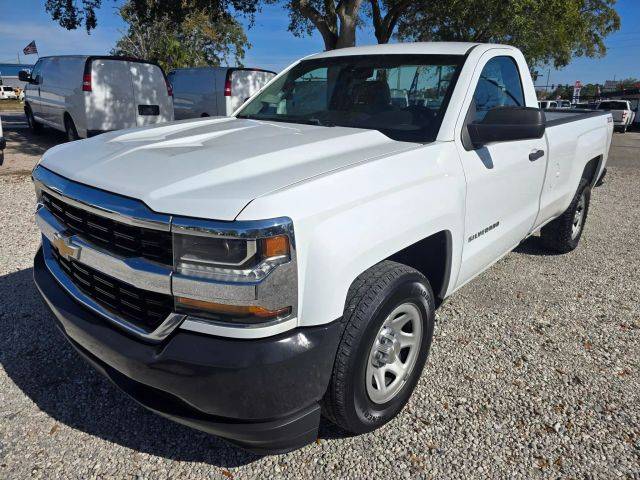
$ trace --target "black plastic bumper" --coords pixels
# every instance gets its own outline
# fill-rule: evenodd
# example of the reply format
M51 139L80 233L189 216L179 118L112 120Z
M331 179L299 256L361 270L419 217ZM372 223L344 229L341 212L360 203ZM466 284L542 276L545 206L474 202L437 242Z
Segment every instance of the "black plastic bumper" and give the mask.
M316 440L320 417L319 402L327 387L339 338L339 321L322 326L296 329L274 337L252 340L239 340L202 335L179 329L161 344L147 344L128 336L74 301L49 272L40 249L34 260L34 279L41 294L58 321L59 328L70 342L94 367L142 405L170 419L222 437L255 453L277 453L297 448Z

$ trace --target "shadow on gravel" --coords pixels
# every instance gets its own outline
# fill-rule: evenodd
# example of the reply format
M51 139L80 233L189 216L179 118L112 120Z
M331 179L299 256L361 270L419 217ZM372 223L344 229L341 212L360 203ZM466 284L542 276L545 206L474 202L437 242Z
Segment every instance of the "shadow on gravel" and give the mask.
M5 135L7 142L7 149L11 149L11 153L16 154L35 156L39 157L47 150L52 147L67 141L66 135L64 133L45 127L41 133L35 134L26 128L14 129L5 127Z
M32 279L32 268L0 276L0 349L0 363L11 380L43 411L57 421L71 427L134 450L179 461L201 462L221 467L231 468L251 463L261 457L235 447L214 436L171 422L140 407L82 360L57 329L54 318L40 298ZM324 419L320 429L321 439L344 438L347 434Z
M555 252L548 249L544 246L540 237L538 236L531 236L524 241L513 250L513 252L518 253L529 255L538 256L552 256L561 255L561 253Z

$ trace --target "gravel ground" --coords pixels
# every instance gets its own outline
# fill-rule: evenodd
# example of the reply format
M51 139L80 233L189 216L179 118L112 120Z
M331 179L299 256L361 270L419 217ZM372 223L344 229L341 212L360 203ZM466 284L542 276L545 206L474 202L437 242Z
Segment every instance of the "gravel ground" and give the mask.
M34 200L29 179L25 175L0 174L0 448L0 478L314 478L318 477L441 478L461 477L486 478L640 478L640 262L637 227L640 222L640 134L617 135L606 185L595 190L582 244L571 255L545 256L534 237L458 293L439 310L432 352L422 378L410 402L398 418L372 434L350 437L325 422L318 442L305 448L282 456L256 457L234 448L216 438L167 421L137 406L81 361L56 330L31 281L31 261L39 240L31 216Z

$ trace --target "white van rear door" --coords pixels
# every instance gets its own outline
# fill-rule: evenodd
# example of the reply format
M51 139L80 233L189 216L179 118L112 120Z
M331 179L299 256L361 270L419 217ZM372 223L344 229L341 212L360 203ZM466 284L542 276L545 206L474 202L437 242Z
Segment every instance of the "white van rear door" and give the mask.
M119 60L99 59L93 59L91 73L91 94L86 96L87 129L101 131L115 130L136 127L136 110L128 62Z
M261 70L247 69L233 69L230 76L231 95L227 97L227 110L226 115L231 115L246 99L250 97L259 90L275 76L275 73Z
M159 66L153 64L137 62L127 62L131 77L130 81L132 85L135 102L135 108L136 124L140 126L168 122L173 120L173 104L172 99L168 94L168 87L163 73Z

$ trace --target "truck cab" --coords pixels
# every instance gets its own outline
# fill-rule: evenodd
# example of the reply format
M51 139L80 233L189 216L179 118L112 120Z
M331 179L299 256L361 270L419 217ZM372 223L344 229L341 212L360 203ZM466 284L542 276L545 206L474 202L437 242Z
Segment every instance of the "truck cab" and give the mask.
M467 43L413 43L347 48L312 55L292 64L227 118L204 118L109 133L48 150L33 173L38 201L36 220L44 236L34 264L34 279L65 337L86 360L144 406L174 420L214 434L255 452L269 453L293 450L316 439L321 414L347 431L358 434L374 430L401 412L419 379L431 347L436 309L442 302L530 236L538 234L548 251L567 253L577 248L586 222L592 189L604 174L613 128L612 116L605 111L539 110L530 71L521 52L511 46Z

